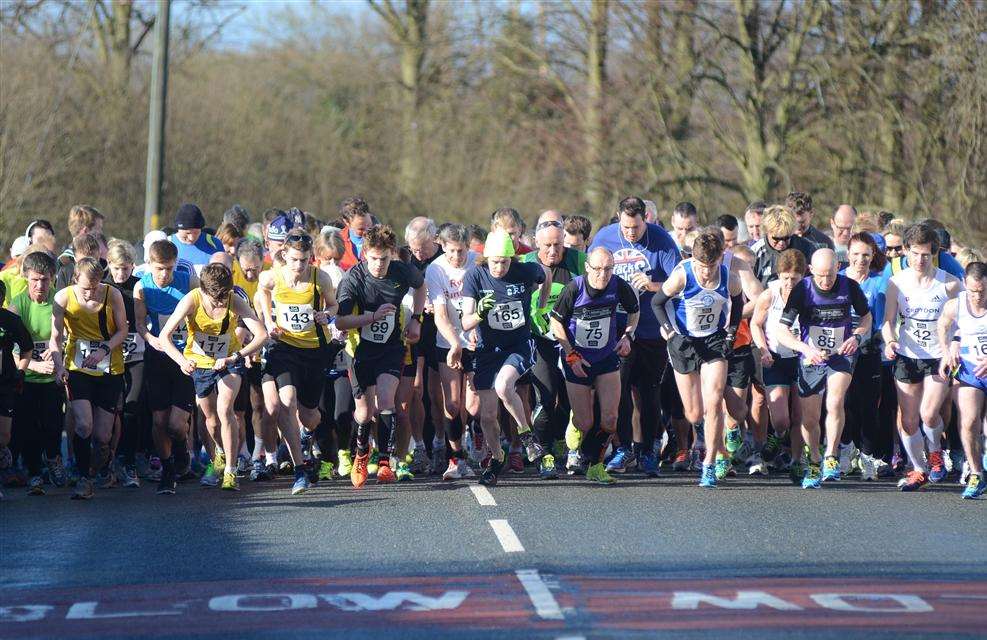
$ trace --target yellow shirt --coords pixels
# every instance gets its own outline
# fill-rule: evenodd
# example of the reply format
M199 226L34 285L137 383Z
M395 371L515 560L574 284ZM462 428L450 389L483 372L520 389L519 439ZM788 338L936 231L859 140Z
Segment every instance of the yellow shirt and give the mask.
M98 311L94 312L84 307L76 298L74 286L67 287L64 321L67 333L67 341L64 359L68 370L81 372L89 375L98 376L106 374L115 375L122 374L124 370L124 362L122 346L118 346L92 369L83 368L82 363L89 353L101 346L105 346L106 342L116 331L114 316L108 300L110 289L109 285L104 285L103 303Z
M253 307L253 300L259 285L259 280L251 281L247 280L241 268L237 259L233 257L232 264L232 272L234 285L240 287L247 294L250 306ZM266 264L261 270L268 270Z
M191 293L195 310L187 319L189 338L186 342L183 355L195 364L197 368L211 369L217 360L228 356L239 350L241 345L235 333L238 317L232 310L233 299L231 293L225 314L217 319L211 318L207 313L203 304L201 290L196 288Z
M309 281L302 290L296 290L288 286L283 276L283 268L273 267L274 284L273 295L275 322L284 332L278 340L292 346L305 349L315 349L320 347L320 327L315 322L315 312L321 309L322 304L317 285L317 269L312 266Z

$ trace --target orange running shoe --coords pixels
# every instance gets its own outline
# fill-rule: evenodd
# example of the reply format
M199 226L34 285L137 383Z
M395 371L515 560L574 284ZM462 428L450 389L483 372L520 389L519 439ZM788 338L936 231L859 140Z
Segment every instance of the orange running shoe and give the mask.
M369 456L369 452L364 454L358 454L355 459L350 475L352 484L356 488L362 487L366 482L368 475L367 464L368 466Z
M376 478L377 478L377 484L388 484L396 482L396 477L390 466L390 460L382 456L379 463L379 467Z

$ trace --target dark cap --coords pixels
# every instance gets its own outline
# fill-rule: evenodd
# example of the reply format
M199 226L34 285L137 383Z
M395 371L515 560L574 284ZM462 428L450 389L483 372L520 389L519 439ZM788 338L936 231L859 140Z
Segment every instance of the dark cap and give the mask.
M182 204L175 217L175 225L179 230L198 229L202 229L205 225L205 219L199 207L194 204Z
M287 215L279 215L271 221L268 227L268 239L275 241L284 241L287 236L289 231L295 226L291 218Z

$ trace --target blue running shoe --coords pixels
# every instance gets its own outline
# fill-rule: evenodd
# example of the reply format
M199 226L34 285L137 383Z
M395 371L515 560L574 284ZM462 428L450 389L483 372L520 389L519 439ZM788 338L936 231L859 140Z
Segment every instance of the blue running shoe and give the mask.
M645 473L649 477L659 477L659 464L657 456L653 453L646 453L641 456L639 463L639 469Z
M717 455L714 467L714 472L717 480L721 480L725 478L731 468L731 462L729 458L725 457L721 454L717 454Z
M841 469L839 460L833 456L826 456L823 463L821 480L824 482L841 480Z
M700 477L699 486L705 488L716 488L717 484L715 469L715 465L703 464L702 472Z
M632 452L628 448L620 447L606 465L606 472L625 473L628 467L633 465L635 458Z
M821 488L821 476L820 465L815 463L810 462L807 466L801 485L803 489L817 489Z
M304 469L297 469L295 472L295 480L292 489L292 495L298 495L307 491L312 486Z
M987 489L987 481L982 474L971 473L968 479L966 487L962 494L962 499L975 499L984 494Z

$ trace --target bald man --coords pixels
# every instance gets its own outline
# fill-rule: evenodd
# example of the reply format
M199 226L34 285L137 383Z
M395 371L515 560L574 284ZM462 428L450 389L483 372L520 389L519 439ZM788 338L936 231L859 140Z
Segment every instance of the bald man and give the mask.
M856 209L852 206L848 204L841 204L834 212L831 218L830 223L832 231L832 238L834 242L839 268L843 270L849 263L847 255L850 238L852 234L857 215Z
M811 265L812 275L801 280L792 290L779 322L778 341L802 356L798 377L798 387L802 410L802 433L811 453L802 483L802 488L820 488L822 480L835 481L840 479L839 446L845 417L844 400L851 378L859 345L870 332L872 321L866 296L856 281L838 273L836 253L829 248L817 250L813 255ZM820 439L820 418L824 391L826 406L826 444L825 459L821 461L818 444ZM860 318L855 329L851 311ZM791 331L798 321L798 337Z

